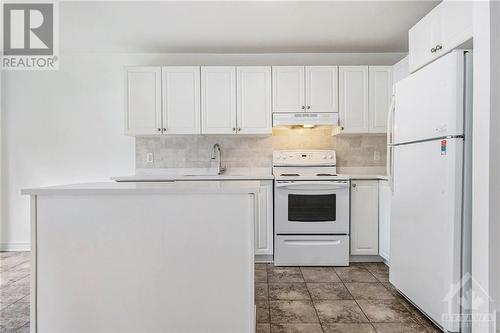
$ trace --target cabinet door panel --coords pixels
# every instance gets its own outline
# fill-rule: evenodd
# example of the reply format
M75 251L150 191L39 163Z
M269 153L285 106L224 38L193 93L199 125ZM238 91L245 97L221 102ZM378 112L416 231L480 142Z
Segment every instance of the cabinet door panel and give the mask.
M369 128L368 113L368 66L339 66L339 100L340 118L341 124L344 128L344 132L349 133L361 133L368 132Z
M378 255L378 181L352 181L351 190L351 255Z
M235 67L201 67L201 98L202 120L202 133L207 134L230 134L235 133L236 125L236 94L235 71Z
M306 111L315 112L338 112L338 66L308 66L305 68L306 82Z
M160 67L128 67L125 71L125 133L128 135L142 135L161 134L162 123L161 102L161 71Z
M259 193L258 218L255 224L255 235L254 233L255 241L254 240L255 247L255 255L273 255L273 188L272 181L261 181L261 187Z
M473 22L472 18L473 8L473 1L443 1L440 5L440 18L441 40L443 49L439 52L442 55L451 50L452 50L473 37Z
M199 134L201 130L200 125L200 68L196 66L190 67L177 66L173 67L162 67L163 113L163 122L164 134Z
M383 258L388 261L390 260L390 221L391 199L392 195L390 187L387 181L380 181L379 184L379 255Z
M271 67L237 67L237 123L238 133L245 134L271 134L272 130L271 93Z
M305 94L304 87L304 66L273 66L272 69L273 80L272 84L273 88L273 112L300 112L305 111L304 94Z
M390 106L392 95L392 66L370 66L369 70L369 131L372 133L385 133L387 130L387 114Z

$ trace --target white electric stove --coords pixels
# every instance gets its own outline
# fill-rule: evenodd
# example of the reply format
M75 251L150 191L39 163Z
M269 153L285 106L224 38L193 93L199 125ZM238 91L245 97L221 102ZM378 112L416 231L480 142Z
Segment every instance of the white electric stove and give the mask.
M347 266L349 262L349 177L336 174L336 156L334 150L282 150L273 152L273 174L275 178L275 251L274 264L278 266Z

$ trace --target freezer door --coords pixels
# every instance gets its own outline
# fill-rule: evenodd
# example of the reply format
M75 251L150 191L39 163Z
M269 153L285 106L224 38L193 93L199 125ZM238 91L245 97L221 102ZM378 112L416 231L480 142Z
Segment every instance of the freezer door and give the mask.
M395 91L394 140L395 144L448 136L463 135L463 122L464 112L463 107L464 73L464 51L454 51L430 64L406 78L395 84Z
M436 140L394 147L394 190L391 209L390 254L390 281L419 308L448 331L455 332L459 330L459 324L448 320L447 316L460 314L460 282L462 179L463 139L451 139L449 140Z

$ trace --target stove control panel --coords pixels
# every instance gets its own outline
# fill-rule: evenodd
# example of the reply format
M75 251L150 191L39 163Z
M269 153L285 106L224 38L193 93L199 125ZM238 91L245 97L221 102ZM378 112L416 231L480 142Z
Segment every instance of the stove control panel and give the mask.
M298 150L279 150L273 152L273 166L305 166L309 165L314 166L336 166L336 155L334 150L310 150L306 151Z

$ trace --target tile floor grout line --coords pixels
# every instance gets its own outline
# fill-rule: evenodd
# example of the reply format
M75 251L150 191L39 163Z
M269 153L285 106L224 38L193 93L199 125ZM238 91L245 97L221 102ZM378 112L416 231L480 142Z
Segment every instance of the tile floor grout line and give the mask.
M368 321L368 322L375 332L377 332L376 328L375 327L371 321L368 316L359 304L355 297L354 296L351 292L347 287L344 281L344 280L341 279L341 283L342 282L344 287L349 293L354 301L361 311Z
M304 281L305 286L310 298L311 303L318 319L319 324L323 333L325 332L322 321L321 320L316 307L310 291L307 285L307 283L301 267L299 267L299 270L301 274Z

